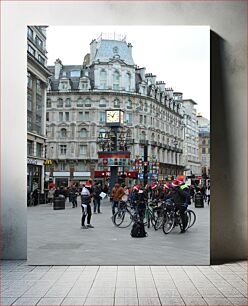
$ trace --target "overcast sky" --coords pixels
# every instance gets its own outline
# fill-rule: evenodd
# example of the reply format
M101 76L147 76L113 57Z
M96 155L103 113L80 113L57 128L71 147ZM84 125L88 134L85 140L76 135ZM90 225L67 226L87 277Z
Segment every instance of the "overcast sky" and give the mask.
M197 103L196 110L210 120L210 30L208 26L49 26L47 29L47 37L48 65L54 65L55 59L60 58L64 65L79 65L83 63L84 56L90 52L90 42L94 39L98 38L101 33L113 33L126 35L127 43L131 43L133 47L132 53L135 64L141 67L146 67L146 73L152 73L157 76L157 81L164 81L167 87L171 87L176 91L183 92L183 99L192 99Z

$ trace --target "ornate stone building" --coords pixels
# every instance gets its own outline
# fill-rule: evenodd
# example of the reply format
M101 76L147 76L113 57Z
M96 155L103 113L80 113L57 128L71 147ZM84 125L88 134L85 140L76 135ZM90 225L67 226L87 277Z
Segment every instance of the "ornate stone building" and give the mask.
M94 176L94 170L99 169L97 153L99 149L97 139L99 132L106 128L105 123L105 109L120 109L124 111L124 126L130 127L132 141L130 150L132 159L142 158L144 150L144 144L148 143L148 154L150 159L159 162L159 178L163 179L168 175L183 173L183 162L182 158L183 146L183 124L182 101L176 99L171 88L166 88L164 81L156 81L156 76L146 72L146 68L139 68L134 62L132 56L132 45L126 42L126 37L107 37L102 35L97 39L92 41L90 45L90 54L85 55L83 65L63 65L60 59L56 60L55 65L48 67L52 75L48 89L47 100L47 156L54 161L54 168L51 168L50 173L58 184L62 182L67 182L71 179L76 180L84 180Z
M46 123L45 119L46 111L46 89L48 81L48 77L51 75L46 66L47 61L46 50L46 27L38 26L28 26L27 29L27 180L28 192L32 191L37 187L43 194L44 184L44 161L45 157Z
M183 99L183 111L184 133L184 143L183 150L184 164L185 166L184 171L184 175L188 177L197 176L201 176L201 164L199 160L199 142L198 131L196 111L195 107L197 103L191 99Z
M201 163L201 173L203 177L210 177L210 122L206 117L205 119L202 115L198 114L197 117L197 121L199 137L199 159Z

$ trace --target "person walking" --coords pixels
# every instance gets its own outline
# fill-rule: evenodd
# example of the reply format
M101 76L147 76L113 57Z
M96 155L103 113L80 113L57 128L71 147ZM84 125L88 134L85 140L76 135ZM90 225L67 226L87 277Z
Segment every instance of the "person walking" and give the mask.
M94 211L95 215L97 210L98 213L101 213L100 208L101 200L100 193L102 192L101 183L100 182L96 183L93 187L93 201L94 207Z
M70 188L69 193L69 202L71 199L72 207L73 208L77 207L77 199L78 193L77 189L75 185L74 185Z
M49 189L48 194L47 198L48 196L48 203L51 204L53 203L54 199L55 190L56 190L54 186L53 188Z
M210 185L208 185L206 189L206 194L208 206L210 203Z
M82 210L81 225L81 229L82 229L94 228L95 227L90 224L92 214L91 207L91 195L92 197L91 190L91 184L88 182L86 182L86 184L81 186L83 187L81 193L81 204ZM87 215L87 225L85 225L85 221Z
M113 188L111 193L112 201L112 215L116 214L115 213L115 208L117 207L118 209L119 202L122 198L122 197L124 194L124 190L118 182L117 181Z

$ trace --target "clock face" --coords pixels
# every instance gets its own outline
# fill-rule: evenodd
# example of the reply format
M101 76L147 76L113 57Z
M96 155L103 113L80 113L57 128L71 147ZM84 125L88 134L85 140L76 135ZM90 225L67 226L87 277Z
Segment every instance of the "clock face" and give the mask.
M107 111L106 118L106 122L109 123L116 123L120 122L119 113L119 111L114 111L115 110L111 111Z

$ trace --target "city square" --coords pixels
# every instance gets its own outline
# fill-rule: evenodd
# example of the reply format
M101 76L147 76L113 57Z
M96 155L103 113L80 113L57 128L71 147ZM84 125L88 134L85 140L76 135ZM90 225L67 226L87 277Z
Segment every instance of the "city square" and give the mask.
M103 200L101 206L102 214L93 214L91 223L95 227L91 229L81 229L81 213L80 199L78 198L78 207L73 209L72 204L67 201L65 210L53 210L52 204L46 204L28 208L28 264L35 265L46 265L50 264L67 265L133 265L137 264L144 265L207 265L211 262L209 253L210 247L209 206L205 203L204 208L195 208L191 205L196 214L196 223L186 233L181 234L179 229L175 228L170 234L165 235L161 229L155 231L153 227L146 229L148 236L144 238L133 238L130 236L131 226L127 228L117 228L113 223L111 219L111 207L109 199Z

